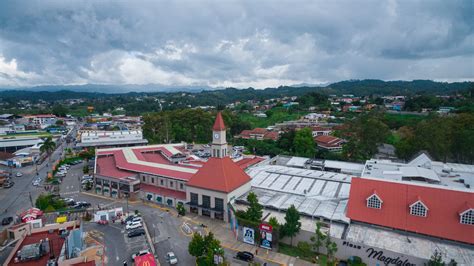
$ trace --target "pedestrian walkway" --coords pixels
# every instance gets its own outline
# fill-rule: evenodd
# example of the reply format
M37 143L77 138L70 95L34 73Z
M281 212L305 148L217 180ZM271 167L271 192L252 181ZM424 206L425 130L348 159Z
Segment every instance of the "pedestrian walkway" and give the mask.
M313 265L317 265L306 261L293 257L280 253L274 251L270 251L254 246L247 244L236 239L234 235L230 229L230 225L221 221L213 220L200 216L189 214L183 217L186 221L197 224L203 224L207 226L208 230L212 232L215 236L220 241L222 246L225 248L237 251L248 251L254 254L258 248L258 253L257 257L270 262L277 263L283 265L306 266Z

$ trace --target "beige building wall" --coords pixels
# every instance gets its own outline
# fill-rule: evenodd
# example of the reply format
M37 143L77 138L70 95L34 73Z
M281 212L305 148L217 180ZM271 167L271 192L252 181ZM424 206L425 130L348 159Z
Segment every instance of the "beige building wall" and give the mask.
M202 206L202 195L210 196L210 207L213 208L215 207L215 198L219 198L223 199L224 204L223 209L224 207L224 212L223 216L225 222L228 222L227 214L228 210L227 203L231 202L232 203L235 199L249 191L251 187L251 183L250 181L245 184L241 186L233 191L229 193L227 193L199 188L188 186L186 188L186 202L191 202L191 193L194 193L198 195L198 204ZM199 207L199 215L202 215L202 211ZM211 218L214 218L214 214L211 210ZM189 212L189 206L188 209Z

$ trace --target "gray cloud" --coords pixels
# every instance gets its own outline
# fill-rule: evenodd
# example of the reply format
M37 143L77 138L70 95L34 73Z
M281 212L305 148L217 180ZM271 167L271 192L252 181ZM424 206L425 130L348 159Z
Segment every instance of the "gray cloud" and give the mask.
M260 88L287 84L329 82L347 79L378 78L383 79L433 79L454 81L474 78L474 36L473 1L368 1L126 1L0 1L0 86L27 86L43 84L81 84L86 83L119 84L131 83L138 84L154 83L168 85L252 86Z

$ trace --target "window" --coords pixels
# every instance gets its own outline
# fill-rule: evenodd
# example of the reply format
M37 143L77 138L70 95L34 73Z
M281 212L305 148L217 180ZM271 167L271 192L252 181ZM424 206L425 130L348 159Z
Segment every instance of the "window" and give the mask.
M160 185L163 186L164 184L164 180L162 179L160 179Z
M382 201L375 193L368 198L367 199L367 207L370 208L381 209Z
M152 176L151 181L152 185L154 182L154 178Z
M145 176L142 176L142 181L145 182Z
M184 184L182 183L180 183L180 189L184 189Z
M205 208L210 208L210 197L205 195L202 195L202 206Z
M474 225L474 209L470 209L460 214L460 222L461 224Z
M428 209L427 208L421 201L418 201L410 205L410 214L415 216L426 217Z
M224 208L223 199L219 198L215 198L215 209L218 210L222 211Z
M197 205L198 203L198 194L194 193L190 193L190 197L191 203Z
M170 181L169 184L170 187L173 187L174 183L173 185L173 181Z

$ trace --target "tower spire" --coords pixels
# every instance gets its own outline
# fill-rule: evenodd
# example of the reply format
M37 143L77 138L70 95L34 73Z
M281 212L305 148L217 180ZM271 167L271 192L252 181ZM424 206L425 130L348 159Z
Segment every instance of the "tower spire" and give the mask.
M226 132L226 128L222 116L221 112L218 112L212 129L213 133L212 140L212 157L218 158L222 158L227 156L227 151Z

